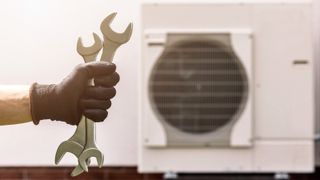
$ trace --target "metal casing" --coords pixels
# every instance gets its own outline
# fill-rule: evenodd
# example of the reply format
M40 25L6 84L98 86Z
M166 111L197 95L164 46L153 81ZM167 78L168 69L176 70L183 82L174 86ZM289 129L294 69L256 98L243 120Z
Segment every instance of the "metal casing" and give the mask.
M314 77L313 70L314 66L312 28L312 1L274 1L270 2L264 1L237 1L231 2L214 1L210 3L146 3L142 5L142 52L140 82L140 93L139 97L140 103L139 134L139 172L163 172L167 171L182 172L307 172L312 172L314 168ZM155 117L146 115L151 113L147 90L145 85L148 74L152 65L147 65L158 57L158 50L148 51L146 33L149 29L169 32L173 30L186 31L232 31L238 29L248 29L252 31L253 38L252 47L252 75L254 82L251 86L253 94L252 127L248 125L241 128L252 130L252 146L248 148L222 147L166 147L166 135L161 125ZM153 137L162 142L163 147L149 147L144 143L146 130L153 131ZM151 129L147 124L153 123Z

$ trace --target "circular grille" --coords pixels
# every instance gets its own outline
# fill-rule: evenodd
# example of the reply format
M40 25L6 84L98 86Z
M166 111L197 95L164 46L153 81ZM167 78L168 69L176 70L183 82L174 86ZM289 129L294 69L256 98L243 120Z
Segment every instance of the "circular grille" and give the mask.
M215 131L236 118L237 114L242 111L247 98L248 84L244 69L240 61L232 51L232 49L225 46L218 42L212 41L196 41L190 40L176 43L166 48L161 56L153 68L149 83L149 88L151 103L154 109L164 122L165 121L172 126L182 131L190 133L203 133Z

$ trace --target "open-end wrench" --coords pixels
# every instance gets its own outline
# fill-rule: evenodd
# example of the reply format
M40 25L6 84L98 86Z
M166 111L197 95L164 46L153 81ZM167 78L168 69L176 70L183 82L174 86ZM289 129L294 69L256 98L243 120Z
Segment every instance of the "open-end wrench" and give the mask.
M61 143L59 147L58 148L55 158L55 164L58 165L64 155L68 152L73 154L74 155L78 158L83 150L85 142L85 134L82 133L86 131L81 130L84 129L85 129L85 120L81 120L77 127L77 129L73 136L68 140ZM73 177L80 175L84 171L79 164L72 172L71 175ZM88 166L90 163L90 159L88 159L86 163L87 163Z
M117 14L118 13L112 13L103 20L100 26L100 29L103 34L104 38L103 48L103 52L101 57L101 61L105 61L112 62L116 51L118 47L119 47L123 44L127 43L130 39L132 34L133 28L133 24L131 23L129 24L123 33L118 33L112 30L110 26L112 22Z
M76 131L72 137L66 141L62 142L58 148L55 158L55 164L58 165L64 155L68 152L73 154L74 155L78 158L82 152L84 148L85 142L85 119L83 118L78 125ZM72 172L71 175L73 177L79 175L84 172L84 171L79 164ZM86 163L87 163L88 166L90 163L90 159L88 159Z
M100 168L102 167L104 159L104 157L101 151L96 147L95 142L95 135L96 137L95 130L95 126L94 121L91 120L87 118L85 118L85 122L86 126L85 131L86 136L85 137L85 145L82 152L78 159L79 164L81 168L82 169L87 172L88 172L88 167L86 162L85 161L85 166L81 166L80 162L81 164L80 157L84 155L83 154L90 157L95 157ZM91 51L92 49L84 47L82 43L80 38L77 45L77 50L78 52L83 58L86 63L94 61L96 61L96 58L103 45L99 37L95 34L94 35L96 43L98 41L100 42L99 47L99 51L95 52ZM89 81L89 85L94 85L92 79L90 83Z
M85 121L83 120L81 120L77 127L77 128L73 136L67 140L61 143L58 148L55 155L55 164L59 164L59 163L64 155L68 152L74 154L78 158L83 150L85 143L85 133L82 129L86 128L85 127Z
M64 155L68 152L72 153L73 154L78 158L82 152L86 143L86 121L84 117L82 117L81 121L80 121L74 134L70 139L61 143L57 150L55 157L55 164L58 164ZM102 41L95 33L93 34L95 43L90 47L83 47L82 42L80 38L78 39L77 48L78 53L87 58L93 60L95 60L97 55L101 49L102 47ZM72 171L71 176L76 176L85 171L79 165ZM87 160L86 164L90 164L90 160Z
M110 27L110 25L116 15L116 13L112 13L102 21L100 28L104 36L103 51L100 61L105 61L112 62L115 53L118 47L119 47L123 44L129 41L131 37L133 28L133 24L131 22L123 33L117 33L113 31ZM95 146L95 141L94 136L90 136L89 132L90 133L94 134L94 125L92 121L86 121L89 122L87 125L92 126L92 132L90 132L90 128L87 128L87 133L86 145L85 149L81 154L79 158L79 163L82 168L86 171L88 171L88 166L87 168L86 160L93 156L95 157L98 155Z

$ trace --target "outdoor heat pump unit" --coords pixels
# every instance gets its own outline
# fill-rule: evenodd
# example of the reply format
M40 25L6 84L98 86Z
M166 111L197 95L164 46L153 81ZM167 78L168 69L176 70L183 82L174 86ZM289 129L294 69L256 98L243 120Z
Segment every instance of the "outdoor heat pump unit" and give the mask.
M141 10L142 25L141 29L142 43L140 84L139 153L139 171L144 172L312 172L314 168L314 93L312 21L312 1L303 0L297 1L255 1L235 0L233 1L196 1L187 3L152 1L143 3Z

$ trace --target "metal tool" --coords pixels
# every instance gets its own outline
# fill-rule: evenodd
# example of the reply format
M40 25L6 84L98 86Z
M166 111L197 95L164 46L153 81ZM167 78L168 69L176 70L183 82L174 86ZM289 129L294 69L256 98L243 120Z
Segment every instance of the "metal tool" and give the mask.
M99 151L95 144L95 125L93 121L87 118L85 118L85 135L86 133L85 140L85 145L82 152L78 159L79 164L84 171L88 172L87 161L91 157L95 157L97 161L99 167L102 167L103 163L103 155L101 151ZM94 33L94 38L95 42L93 46L88 48L89 47L84 47L82 43L81 38L79 38L77 45L77 50L78 52L83 58L86 63L96 61L96 58L98 54L102 47L102 42L98 36ZM79 160L82 155L83 157L83 154L87 155L89 158L87 158L85 162L86 166L82 167L80 163L81 161ZM94 85L92 79L89 83L89 85Z
M77 127L77 128L73 136L66 141L62 142L59 146L56 153L55 158L55 164L59 164L59 163L64 155L68 152L73 154L78 157L81 153L85 144L85 134L82 133L86 133L81 130L85 128L85 122L82 120L81 120Z
M110 26L110 25L114 19L117 14L118 13L112 13L103 20L100 26L100 29L103 34L104 38L103 48L103 52L101 57L101 61L107 61L112 62L115 53L118 47L119 47L123 44L127 43L130 39L132 34L133 28L133 24L131 23L127 26L126 30L122 33L118 33L112 30Z
M85 129L85 121L83 117L80 122L74 134L71 138L66 141L62 142L58 148L55 158L55 164L58 165L64 155L68 152L73 154L78 158L82 152L85 144L85 131L82 130ZM72 172L71 175L72 177L76 176L80 174L84 171L79 164ZM90 163L90 159L88 159L86 163L89 165Z
M103 163L103 155L97 148L95 144L95 126L92 120L88 119L83 116L73 136L69 139L60 144L57 150L55 159L55 163L58 164L64 155L68 152L73 154L78 157L78 161L79 165L72 171L71 176L76 176L84 172L84 171L88 172L88 166L90 163L90 157L96 157L99 167L102 167ZM131 22L123 33L117 33L113 31L110 27L110 25L117 13L111 13L101 24L101 30L104 36L104 43L100 40L99 36L94 33L93 34L95 42L91 47L84 47L82 43L81 38L78 39L77 47L77 51L83 58L85 62L90 62L95 61L97 56L99 52L103 46L103 52L100 60L105 61L112 62L115 52L121 45L129 41L130 37L131 38L133 26ZM89 83L89 85L93 85L92 79Z
M81 121L80 121L74 134L70 139L61 143L57 150L55 158L55 164L58 164L64 155L68 152L74 154L78 159L84 148L86 144L86 122L85 117L82 117ZM78 39L77 48L78 53L82 55L84 58L85 56L88 61L93 61L95 60L97 55L101 49L103 45L101 40L97 34L93 33L95 43L90 47L84 47L80 38ZM79 164L73 171L72 170L71 176L76 176L84 172L84 171ZM89 158L86 162L86 164L90 165L90 161Z
M123 44L129 41L131 37L133 28L133 24L131 22L123 33L117 33L113 31L110 27L110 25L117 13L113 13L109 15L109 16L105 18L101 24L100 29L104 36L103 51L100 61L105 61L112 62L115 53L118 47L119 47ZM79 163L82 168L86 171L88 171L88 167L86 163L87 159L91 157L99 157L101 158L99 151L98 152L95 145L94 134L94 123L90 120L88 121L87 122L87 136L85 149L81 154L79 157ZM99 161L98 164L100 166Z

